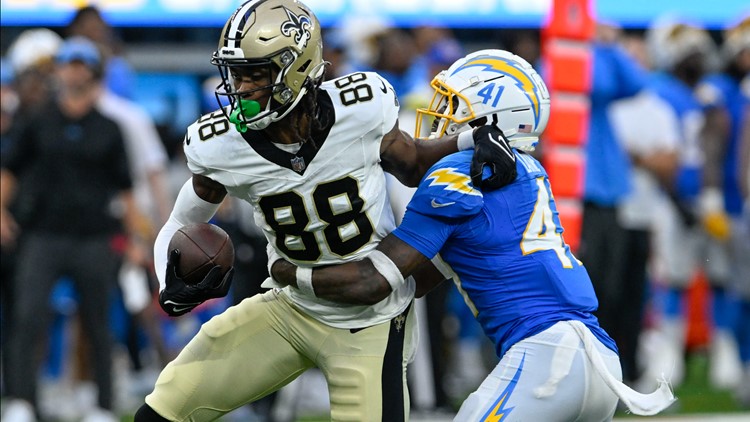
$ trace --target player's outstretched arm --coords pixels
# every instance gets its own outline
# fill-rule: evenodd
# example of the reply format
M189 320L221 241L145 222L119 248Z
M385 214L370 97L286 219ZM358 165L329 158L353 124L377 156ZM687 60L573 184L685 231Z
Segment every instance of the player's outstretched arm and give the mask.
M449 136L432 140L414 139L407 133L401 130L397 121L395 125L384 137L381 143L380 155L382 160L381 164L384 170L392 174L405 186L416 187L427 170L442 157L458 151L457 142L457 136Z
M418 185L421 179L430 167L443 157L460 150L474 149L475 153L472 163L472 176L475 186L487 191L501 188L512 182L516 178L515 156L506 138L500 129L492 125L483 126L457 135L450 135L435 139L415 139L405 132L399 129L397 122L393 129L385 135L381 143L382 168L393 175L404 185L414 187ZM482 179L482 170L485 166L491 170L490 178Z
M418 271L422 271L422 266L432 264L426 257L394 235L388 235L366 259L332 266L315 268L312 272L311 283L313 292L317 297L336 302L364 305L372 305L379 302L388 296L399 283L405 283L404 278ZM300 284L305 282L304 270L284 260L276 260L271 269L274 280L282 284L305 289ZM428 291L432 286L418 287L418 291Z

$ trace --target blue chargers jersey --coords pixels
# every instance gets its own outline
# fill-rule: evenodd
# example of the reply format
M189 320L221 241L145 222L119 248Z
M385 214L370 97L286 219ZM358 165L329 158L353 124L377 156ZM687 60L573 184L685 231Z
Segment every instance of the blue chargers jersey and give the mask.
M562 230L546 173L539 162L527 154L516 152L518 176L512 184L486 194L474 188L469 175L473 151L464 151L447 156L434 165L423 179L408 206L403 221L393 234L429 258L439 254L455 273L454 281L488 337L494 342L499 358L514 344L563 320L578 320L586 324L599 339L612 350L617 351L614 341L599 326L594 314L598 304L591 281L586 270L563 241Z
M740 150L742 131L745 115L745 111L750 105L750 99L742 89L739 81L726 74L712 74L703 79L698 89L700 99L704 107L722 107L726 109L730 117L731 123L730 136L723 164L723 190L726 210L731 214L738 216L742 214L743 202L739 181L740 175L739 168L741 154Z
M683 82L668 73L660 73L655 76L650 85L655 92L672 106L678 118L680 133L680 148L679 167L676 182L677 193L681 199L690 201L695 199L699 193L701 188L703 159L704 159L700 143L700 132L704 122L703 107L696 97L694 90ZM647 130L659 130L659 128L651 128Z

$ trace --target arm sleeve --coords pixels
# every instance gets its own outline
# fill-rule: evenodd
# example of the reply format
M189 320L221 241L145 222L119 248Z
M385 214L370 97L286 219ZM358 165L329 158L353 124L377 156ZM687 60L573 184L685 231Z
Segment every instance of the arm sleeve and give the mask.
M383 95L380 94L383 119L382 120L382 133L385 134L389 132L394 126L398 120L400 106L394 89L388 81L377 73L370 73L376 78L375 86L371 88L376 93L383 91Z
M183 186L180 191L177 198L172 212L168 220L157 235L154 244L154 264L161 291L165 288L165 278L168 253L168 247L172 237L179 228L190 223L201 222L207 222L211 219L218 209L221 204L214 204L201 199L195 192L192 186L192 179L189 179Z

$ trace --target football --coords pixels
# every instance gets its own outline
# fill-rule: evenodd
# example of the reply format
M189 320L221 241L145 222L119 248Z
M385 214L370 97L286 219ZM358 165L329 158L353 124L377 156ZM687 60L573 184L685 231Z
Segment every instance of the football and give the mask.
M182 227L174 234L169 244L168 251L176 249L180 251L179 263L176 269L177 274L187 285L196 284L203 280L210 270L217 265L221 266L222 273L226 273L233 265L234 259L234 246L228 234L218 226L208 223L193 223Z

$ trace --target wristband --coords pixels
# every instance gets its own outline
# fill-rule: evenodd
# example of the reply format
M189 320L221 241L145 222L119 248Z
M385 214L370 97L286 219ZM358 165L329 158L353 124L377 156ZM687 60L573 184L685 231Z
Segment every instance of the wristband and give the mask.
M297 267L296 273L297 287L300 291L307 295L315 297L315 294L312 283L312 278L313 268L307 267Z
M457 140L457 147L458 151L462 151L472 149L474 148L475 144L473 136L474 130L470 129L459 134Z
M387 256L379 250L375 249L368 254L367 256L371 261L376 270L385 278L390 285L393 291L397 290L404 284L405 280L401 272L395 263Z

